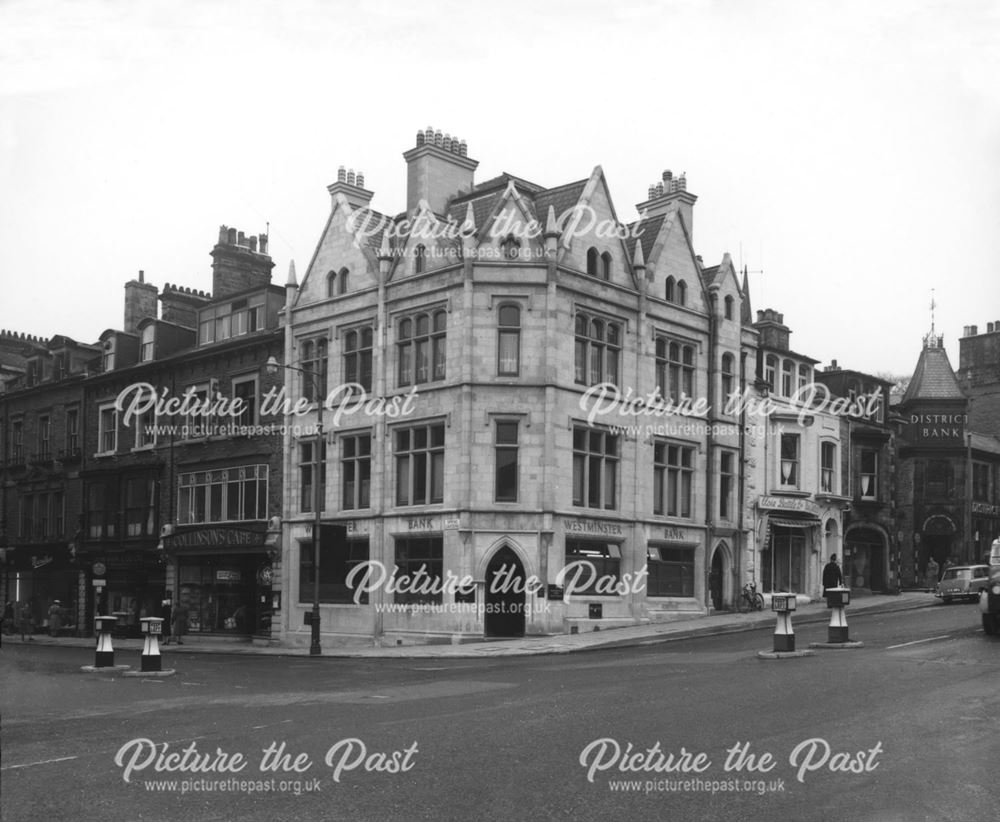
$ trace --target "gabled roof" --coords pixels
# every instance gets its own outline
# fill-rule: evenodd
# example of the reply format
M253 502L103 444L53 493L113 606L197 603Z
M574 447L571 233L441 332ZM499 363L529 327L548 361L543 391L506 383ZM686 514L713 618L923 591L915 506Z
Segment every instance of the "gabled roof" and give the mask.
M627 247L630 260L634 259L635 249L637 243L641 242L644 259L649 263L655 242L659 234L666 215L662 214L636 221L628 225L628 236L625 242Z
M945 350L940 344L941 338L929 334L901 403L907 403L923 399L946 400L963 400L967 399L958 382Z

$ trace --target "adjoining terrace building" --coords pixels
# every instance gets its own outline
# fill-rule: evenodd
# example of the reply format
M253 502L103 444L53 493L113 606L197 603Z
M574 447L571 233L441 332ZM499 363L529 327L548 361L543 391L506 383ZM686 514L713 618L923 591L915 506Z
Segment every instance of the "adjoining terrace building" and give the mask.
M601 167L575 182L548 188L506 173L478 184L464 143L427 130L406 153L407 211L392 217L375 212L362 175L344 173L330 186L331 212L300 285L292 275L287 286L285 361L308 372L289 375L290 395L309 399L309 411L286 421L308 426L317 423L316 400L328 395L322 442L286 431L284 556L286 604L280 633L290 644L307 644L313 595L312 482L322 482L322 522L346 527L346 539L320 545L321 632L330 639L391 644L594 630L730 606L745 574L744 440L739 413L726 414L721 398L752 381L755 338L745 292L727 254L718 266L704 268L693 247L693 196L684 179L665 172L638 207L642 219L626 226L619 220ZM667 402L701 398L712 409L707 419L622 415L609 405L596 410L586 396L603 383L624 395L645 397L657 390ZM351 572L359 565L368 570L472 583L430 590L347 587ZM583 559L602 577L571 593L563 569ZM357 382L376 403L364 410L340 386Z

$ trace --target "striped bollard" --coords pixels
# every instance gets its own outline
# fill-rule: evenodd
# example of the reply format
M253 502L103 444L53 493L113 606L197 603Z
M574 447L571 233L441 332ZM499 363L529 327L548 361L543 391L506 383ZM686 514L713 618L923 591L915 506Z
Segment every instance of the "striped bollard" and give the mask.
M162 659L160 652L158 639L162 634L162 627L163 619L154 616L140 619L141 629L145 636L144 645L140 660L140 672L160 672L162 668Z
M795 640L791 615L796 608L796 595L792 593L772 594L772 610L777 613L776 627L773 639L773 652L778 653L795 652Z
M118 619L112 616L96 616L95 621L95 630L98 636L95 654L95 661L94 668L102 668L115 667L114 658L114 651L112 641L112 634Z
M832 644L839 643L845 643L849 641L849 634L845 611L845 606L850 602L850 590L845 587L826 589L827 606L832 610L828 630L828 642Z

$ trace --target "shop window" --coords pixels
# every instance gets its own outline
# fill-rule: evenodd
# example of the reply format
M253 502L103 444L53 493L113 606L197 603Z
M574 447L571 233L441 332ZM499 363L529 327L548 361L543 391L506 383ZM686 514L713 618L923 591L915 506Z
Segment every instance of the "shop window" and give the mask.
M396 505L405 506L443 502L445 440L443 423L398 429L394 433L394 448L396 471Z
M775 526L770 541L761 553L761 567L763 590L773 592L788 592L801 593L805 592L806 541L803 530Z
M619 437L604 431L576 426L573 431L573 505L610 510L617 508L617 476L619 460Z
M346 539L334 529L321 525L319 592L319 602L325 603L355 604L355 591L346 583L353 568L369 561L369 542L367 538L355 539ZM312 603L315 577L313 542L305 541L300 544L299 591L299 602L303 604ZM367 604L369 600L368 592L362 589L357 596L357 604ZM363 582L364 572L359 572L353 582L355 586Z
M654 443L654 514L675 517L690 518L692 514L693 480L694 472L694 447L663 443Z
M341 443L342 454L341 465L341 473L343 493L343 510L365 509L370 507L371 458L371 437L369 433L342 437Z
M443 539L439 537L428 538L396 538L395 543L395 564L398 570L397 578L405 577L411 581L412 585L406 586L407 590L395 590L393 602L401 604L442 604L443 552Z
M583 563L568 571L564 577L566 592L572 595L611 595L613 586L620 581L621 567L621 548L619 544L592 540L567 539L565 557L567 567L572 563Z
M695 366L694 362L695 352L694 346L664 337L657 337L655 347L655 362L657 386L662 397L676 403L684 397L693 397L695 390Z
M518 496L518 422L497 420L495 424L495 502L517 502Z
M622 341L622 327L620 323L593 316L583 312L577 312L575 320L575 382L584 385L595 385L605 382L618 384Z
M694 573L695 569L694 548L672 548L651 543L647 548L647 594L652 597L694 597Z

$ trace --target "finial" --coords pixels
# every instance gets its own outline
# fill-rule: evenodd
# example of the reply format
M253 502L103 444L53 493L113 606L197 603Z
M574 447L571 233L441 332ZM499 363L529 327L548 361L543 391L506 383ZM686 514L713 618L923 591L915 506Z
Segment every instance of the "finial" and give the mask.
M639 269L645 269L645 260L641 241L637 240L633 257L633 268L638 270Z
M294 259L291 259L289 263L288 275L286 281L286 286L297 286L297 280Z

